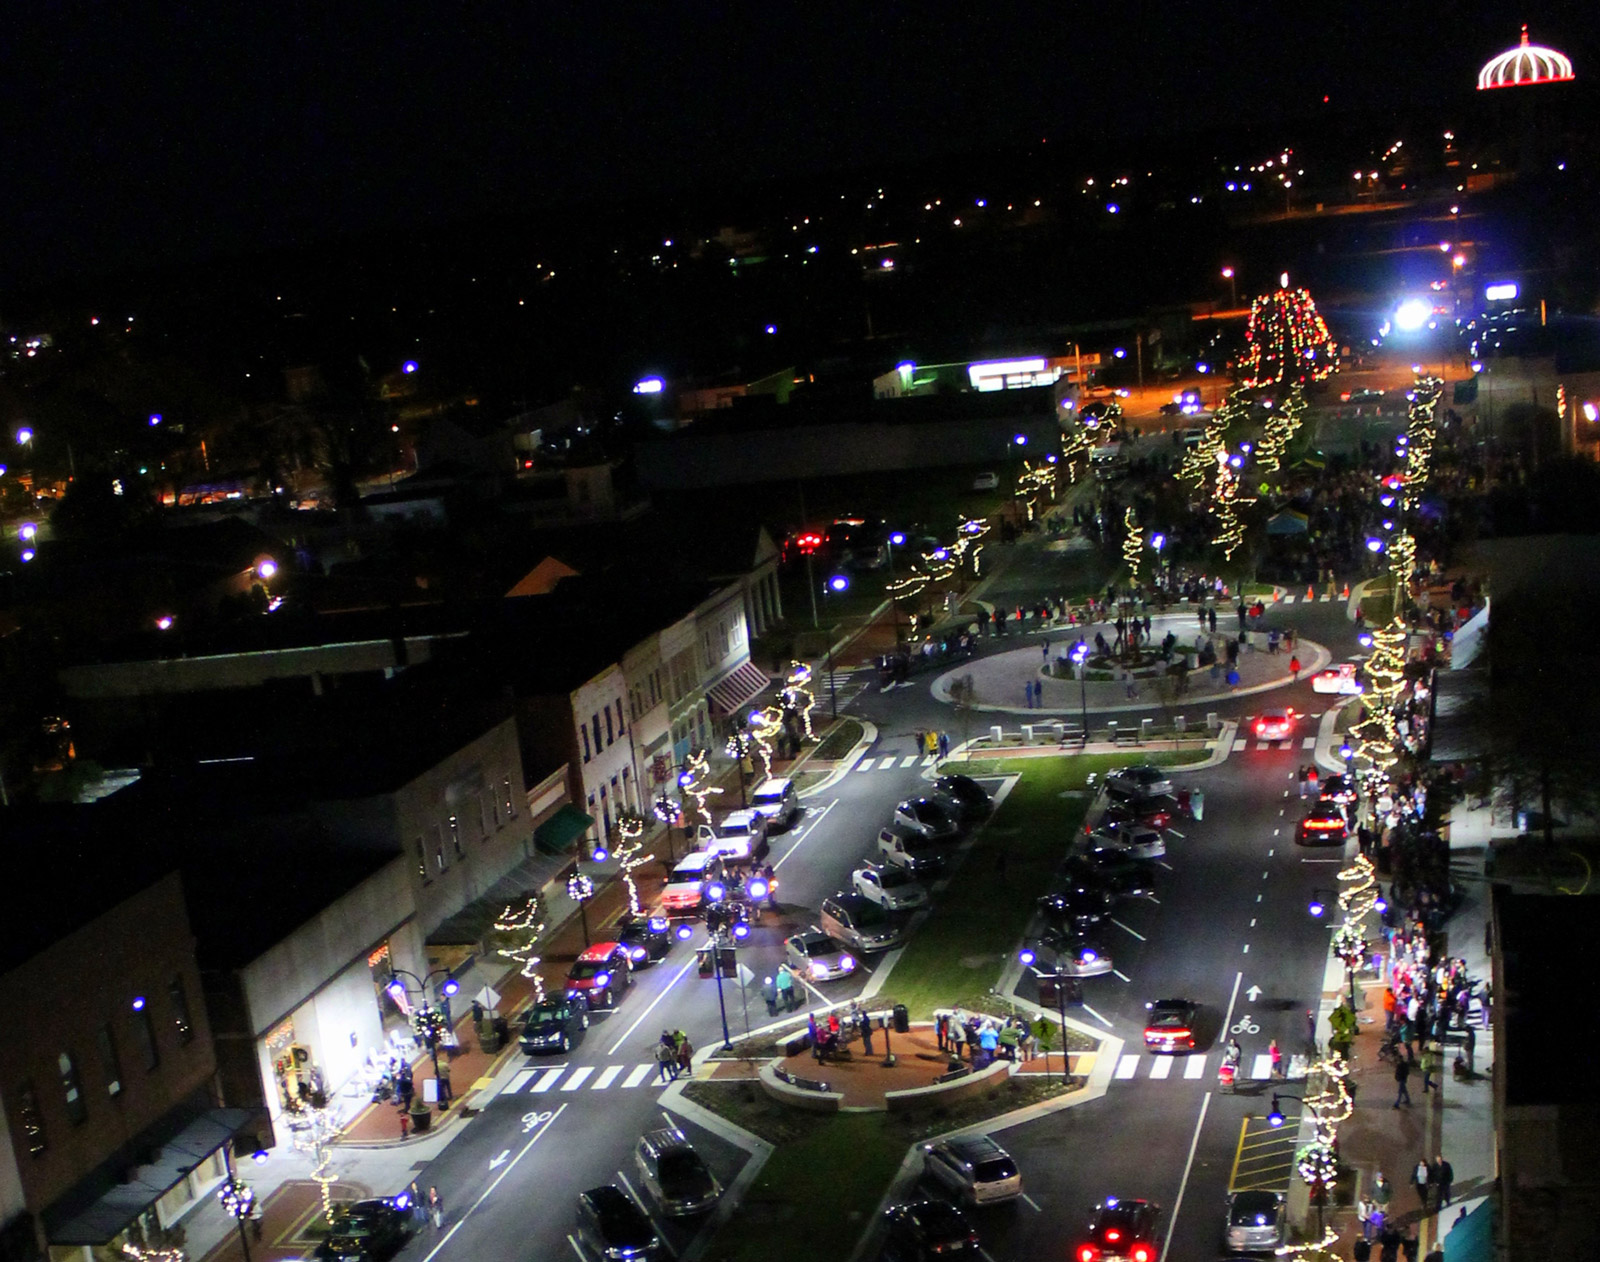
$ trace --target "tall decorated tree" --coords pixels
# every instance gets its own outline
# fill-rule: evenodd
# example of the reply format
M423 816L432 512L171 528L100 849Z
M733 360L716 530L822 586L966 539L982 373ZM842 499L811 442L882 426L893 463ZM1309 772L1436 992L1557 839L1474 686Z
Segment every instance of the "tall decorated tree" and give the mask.
M1284 382L1302 384L1327 377L1336 368L1336 346L1307 289L1289 287L1286 272L1277 291L1254 299L1246 333L1247 349L1241 373L1241 384L1253 388Z

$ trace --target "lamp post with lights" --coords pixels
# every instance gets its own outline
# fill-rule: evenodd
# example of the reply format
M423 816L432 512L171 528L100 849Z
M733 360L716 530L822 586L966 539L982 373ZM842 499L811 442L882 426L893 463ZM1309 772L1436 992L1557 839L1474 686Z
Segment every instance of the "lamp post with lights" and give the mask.
M1058 948L1054 978L1058 1012L1061 1022L1063 1067L1062 1065L1063 1086L1066 1082L1068 1065L1066 1043L1067 1022L1066 1013L1066 984L1069 979L1063 970L1063 962ZM1024 946L1018 957L1024 966L1032 967L1037 959L1037 953L1030 947ZM1046 1067L1048 1072L1048 1052Z
M431 1057L436 1081L442 1079L438 1055L439 1043L443 1033L450 1028L451 1018L449 999L459 992L460 985L447 969L434 969L422 977L402 968L391 967L392 978L385 988L393 999L402 1000L410 990L400 978L409 978L421 1000L421 1006L412 1017L412 1025L423 1038ZM436 976L445 979L438 985L439 1007L434 1008L428 997L428 985Z

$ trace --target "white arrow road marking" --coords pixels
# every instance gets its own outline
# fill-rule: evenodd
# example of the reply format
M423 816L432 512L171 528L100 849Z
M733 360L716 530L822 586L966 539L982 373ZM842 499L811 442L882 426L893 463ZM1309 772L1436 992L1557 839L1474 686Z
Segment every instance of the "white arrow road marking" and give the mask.
M1253 1003L1257 1002L1260 998L1263 992L1258 985L1253 985L1245 991L1248 1000Z
M469 1218L498 1187L526 1154L550 1128L568 1106L564 1104L553 1112L546 1115L546 1120L530 1137L525 1145L495 1178L477 1199L450 1228L439 1242L424 1258L422 1262L432 1262ZM583 1253L579 1250L580 1259Z
M489 1166L491 1170L495 1169L507 1161L510 1155L510 1148L504 1150L497 1156L490 1159Z

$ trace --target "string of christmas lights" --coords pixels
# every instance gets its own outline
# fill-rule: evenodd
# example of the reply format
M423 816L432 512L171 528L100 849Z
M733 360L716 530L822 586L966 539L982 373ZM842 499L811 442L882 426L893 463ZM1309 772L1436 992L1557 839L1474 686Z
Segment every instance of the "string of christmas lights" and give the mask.
M709 783L711 770L704 750L691 752L686 759L683 772L679 775L679 785L686 795L694 800L696 813L707 823L712 823L712 816L706 805L707 798L724 792L721 788Z
M1288 287L1288 276L1283 274L1281 287L1273 293L1253 299L1246 332L1247 354L1240 374L1243 386L1256 388L1285 381L1296 383L1324 379L1336 368L1336 345L1308 290Z
M1125 533L1122 548L1123 559L1128 565L1132 583L1137 584L1143 555L1144 541L1143 532L1139 529L1136 512L1131 504L1125 508L1124 519Z
M1255 450L1255 463L1261 473L1273 473L1279 471L1284 453L1302 424L1302 415L1308 406L1302 385L1295 383L1281 405L1270 414Z
M532 982L535 1002L541 1002L545 996L543 980L537 968L542 961L537 951L537 945L546 928L542 901L536 893L527 897L521 907L509 903L493 924L497 932L519 939L510 946L502 949L500 953L518 963L520 975Z

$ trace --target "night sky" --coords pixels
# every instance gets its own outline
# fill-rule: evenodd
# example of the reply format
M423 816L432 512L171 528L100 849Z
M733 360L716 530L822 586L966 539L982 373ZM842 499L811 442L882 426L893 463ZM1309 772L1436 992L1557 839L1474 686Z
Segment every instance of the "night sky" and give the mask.
M534 204L735 184L753 178L916 159L971 147L1134 135L1249 119L1263 122L1321 109L1415 105L1469 87L1481 61L1516 42L1520 23L1574 59L1580 77L1596 72L1589 5L1557 0L1518 10L1480 0L1427 4L1188 3L788 3L675 5L662 3L302 4L115 5L56 2L11 8L0 59L5 124L0 136L2 272L35 277L194 258Z

